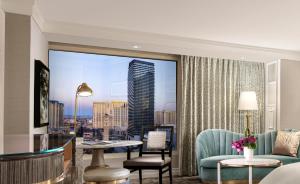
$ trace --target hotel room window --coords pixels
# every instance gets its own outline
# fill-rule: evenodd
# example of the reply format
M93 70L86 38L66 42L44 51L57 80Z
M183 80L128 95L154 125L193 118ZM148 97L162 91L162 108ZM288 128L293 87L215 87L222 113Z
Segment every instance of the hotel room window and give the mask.
M50 86L49 121L49 132L53 132L68 133L74 131L74 127L76 127L77 136L83 136L84 139L113 140L140 139L139 138L142 127L149 127L163 125L174 126L175 130L174 139L174 149L176 146L176 61L155 59L149 59L134 57L111 55L95 54L69 51L49 50ZM93 93L90 97L78 97L76 123L74 123L75 99L76 91L81 83L86 83L86 85L92 89ZM124 152L127 148L115 148L108 151L111 152Z

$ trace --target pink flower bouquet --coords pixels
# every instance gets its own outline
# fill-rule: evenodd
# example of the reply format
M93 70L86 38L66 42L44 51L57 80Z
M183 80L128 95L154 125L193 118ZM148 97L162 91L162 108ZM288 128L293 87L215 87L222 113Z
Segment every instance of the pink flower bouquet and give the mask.
M235 148L238 153L243 152L244 148L244 147L248 147L250 149L256 149L256 138L253 136L248 136L250 137L245 137L240 139L240 140L235 141L232 143L232 147L234 150Z

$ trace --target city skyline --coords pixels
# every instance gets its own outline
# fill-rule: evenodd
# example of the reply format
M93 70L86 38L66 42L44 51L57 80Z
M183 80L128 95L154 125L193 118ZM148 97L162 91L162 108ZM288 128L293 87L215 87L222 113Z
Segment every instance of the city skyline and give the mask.
M93 113L93 103L101 101L101 102L122 101L128 102L127 97L127 85L128 67L130 62L135 59L141 60L155 64L155 111L176 111L176 62L148 59L101 55L60 51L55 51L49 50L49 66L51 74L50 77L50 100L57 100L64 103L64 116L70 116L73 114L74 106L75 91L78 84L82 82L87 82L94 92L93 97L83 98L79 98L79 105L78 116L88 116L92 117Z

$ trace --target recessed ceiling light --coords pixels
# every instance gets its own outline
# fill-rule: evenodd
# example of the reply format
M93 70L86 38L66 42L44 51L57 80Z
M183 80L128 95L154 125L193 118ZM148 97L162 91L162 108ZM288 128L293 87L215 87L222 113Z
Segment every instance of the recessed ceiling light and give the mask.
M138 45L133 45L132 47L135 49L139 49L141 47Z

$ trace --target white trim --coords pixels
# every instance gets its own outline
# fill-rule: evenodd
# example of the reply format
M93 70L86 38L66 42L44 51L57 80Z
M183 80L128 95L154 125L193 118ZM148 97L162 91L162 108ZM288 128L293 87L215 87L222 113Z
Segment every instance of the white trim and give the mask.
M32 17L37 24L41 30L42 31L44 30L45 20L41 13L40 9L39 8L39 0L35 0L35 3L33 4L32 11Z
M16 13L16 14L31 15L32 13L32 7L33 5L35 0L2 0L2 6L5 12Z
M0 47L0 154L4 152L4 76L5 68L4 70L5 64L5 22L5 14L3 10L2 9L2 1L0 0L0 19L1 17L0 24Z
M277 130L281 130L281 67L282 67L281 65L282 61L280 60L278 60L277 65L277 88L276 86L277 92L276 97L277 101L276 108L277 117L276 118L276 122Z

